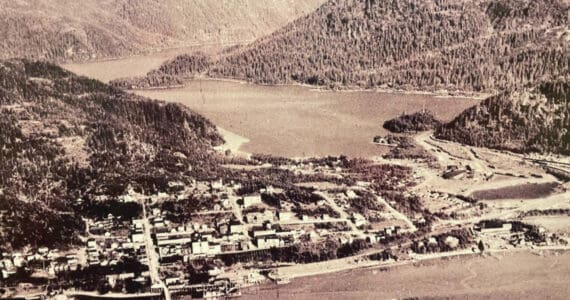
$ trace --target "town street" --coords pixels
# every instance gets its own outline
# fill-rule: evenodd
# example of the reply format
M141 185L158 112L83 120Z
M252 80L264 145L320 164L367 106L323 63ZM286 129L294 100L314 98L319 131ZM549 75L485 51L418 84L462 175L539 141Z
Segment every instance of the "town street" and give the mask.
M143 211L143 215L145 236L145 248L147 253L150 276L152 285L159 285L163 289L165 298L167 300L171 300L170 293L167 286L163 282L160 277L159 271L160 265L158 256L154 246L151 234L151 225L149 221L144 200L141 200L141 203Z

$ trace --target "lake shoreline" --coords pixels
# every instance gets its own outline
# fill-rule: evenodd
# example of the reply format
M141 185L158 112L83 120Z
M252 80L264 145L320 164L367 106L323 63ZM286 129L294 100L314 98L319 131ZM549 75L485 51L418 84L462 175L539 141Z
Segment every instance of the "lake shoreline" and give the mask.
M301 86L262 86L240 82L221 80L195 80L188 83L184 88L153 90L133 90L135 94L153 99L183 104L195 112L204 116L220 127L248 139L249 143L243 143L239 150L247 153L262 154L292 158L340 156L371 158L384 155L389 149L374 144L372 139L376 136L390 133L381 126L384 122L405 113L413 113L429 107L436 117L444 121L451 120L467 108L477 104L481 101L470 98L439 97L423 94L407 94L364 91L352 92L317 91Z
M233 132L227 130L221 127L217 126L217 132L221 135L225 142L225 143L215 148L217 150L221 152L230 151L233 155L249 157L252 154L241 150L241 147L245 144L250 142L250 140Z
M359 93L363 92L391 94L410 95L418 95L431 96L439 98L470 99L482 100L494 95L491 93L480 93L456 91L458 94L440 93L431 91L417 90L406 90L394 88L370 88L372 89L349 87L338 89L333 89L321 86L312 85L301 83L286 83L270 84L258 83L241 79L218 77L196 77L188 80L185 84L169 86L164 86L133 89L127 89L127 91L134 93L138 91L153 91L183 89L187 87L193 82L227 82L253 86L268 87L299 87L306 88L312 92L348 93Z

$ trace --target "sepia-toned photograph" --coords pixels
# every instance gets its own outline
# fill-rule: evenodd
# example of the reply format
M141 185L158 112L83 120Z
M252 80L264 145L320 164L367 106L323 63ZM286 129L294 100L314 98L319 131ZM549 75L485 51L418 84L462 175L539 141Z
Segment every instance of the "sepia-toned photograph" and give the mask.
M0 300L188 300L192 299L303 300L570 299L570 0L0 0Z

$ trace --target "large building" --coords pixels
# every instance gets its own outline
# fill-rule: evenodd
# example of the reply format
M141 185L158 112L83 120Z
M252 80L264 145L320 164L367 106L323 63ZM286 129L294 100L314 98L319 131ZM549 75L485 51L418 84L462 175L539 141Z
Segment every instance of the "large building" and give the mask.
M252 195L248 196L244 196L242 199L243 203L243 207L248 207L254 205L263 203L262 202L261 195Z

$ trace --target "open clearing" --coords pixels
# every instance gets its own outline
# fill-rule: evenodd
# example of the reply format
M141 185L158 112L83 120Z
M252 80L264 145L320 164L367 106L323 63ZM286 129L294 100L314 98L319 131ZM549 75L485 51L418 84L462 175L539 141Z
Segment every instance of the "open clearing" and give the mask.
M443 98L430 95L406 94L366 91L344 92L318 91L300 86L261 86L234 82L210 80L191 81L186 87L179 89L138 91L135 93L152 98L181 103L206 116L219 126L250 140L239 149L251 153L260 153L291 157L338 155L369 157L383 154L387 148L374 145L371 141L375 135L387 133L382 127L384 121L397 116L404 112L409 113L428 108L438 117L444 120L450 120L465 109L476 104L479 100L460 98Z
M560 215L556 216L541 216L525 217L522 221L527 223L536 225L541 226L552 232L563 233L570 232L570 216L566 215Z
M568 282L570 278L570 252L548 253L542 256L528 252L494 254L490 257L465 257L424 262L418 264L385 269L365 269L297 279L279 289L274 286L267 286L258 290L253 290L244 294L244 299L283 299L386 299L416 297L445 297L453 299L517 299L526 298L530 295L539 295L544 299L566 299L570 289Z

